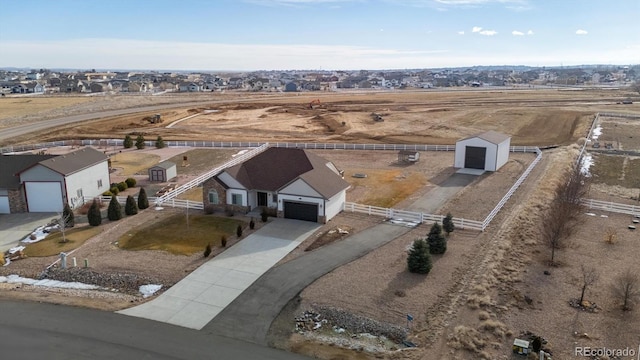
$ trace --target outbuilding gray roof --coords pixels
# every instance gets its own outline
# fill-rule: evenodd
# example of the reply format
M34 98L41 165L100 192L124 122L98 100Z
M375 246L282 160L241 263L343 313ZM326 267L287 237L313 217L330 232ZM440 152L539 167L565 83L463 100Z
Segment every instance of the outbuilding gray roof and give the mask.
M510 136L508 135L496 132L496 131L491 130L480 134L468 137L461 140L467 140L473 138L479 138L489 142L497 145L501 143L510 138Z
M52 170L60 174L67 176L102 162L107 161L108 157L102 152L90 147L85 147L78 150L66 154L53 157L39 162L39 164ZM19 172L23 172L25 169Z
M153 166L152 168L158 168L169 169L176 166L177 165L173 162L167 160L159 163Z

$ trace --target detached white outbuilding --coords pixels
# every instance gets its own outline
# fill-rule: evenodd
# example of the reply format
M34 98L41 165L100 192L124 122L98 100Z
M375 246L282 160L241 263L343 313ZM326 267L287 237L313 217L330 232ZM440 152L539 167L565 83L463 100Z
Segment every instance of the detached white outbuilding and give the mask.
M460 140L456 142L454 166L456 168L478 169L488 171L496 171L506 163L509 159L510 141L510 136L493 131L487 131L487 132Z

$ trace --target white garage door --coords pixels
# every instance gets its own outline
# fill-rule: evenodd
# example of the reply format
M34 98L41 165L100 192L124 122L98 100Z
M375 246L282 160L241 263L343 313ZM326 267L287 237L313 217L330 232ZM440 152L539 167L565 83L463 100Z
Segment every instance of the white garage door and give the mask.
M10 212L9 201L7 196L0 196L0 214L9 214Z
M25 188L29 212L57 212L62 211L63 206L61 184L58 182L25 182Z

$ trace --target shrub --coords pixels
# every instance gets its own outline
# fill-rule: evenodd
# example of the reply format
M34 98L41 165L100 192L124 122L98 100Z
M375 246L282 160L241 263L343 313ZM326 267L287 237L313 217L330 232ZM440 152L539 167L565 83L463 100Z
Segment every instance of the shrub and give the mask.
M74 227L75 225L75 221L74 214L71 208L68 203L65 203L62 215L65 220L65 227L67 228Z
M118 195L120 191L118 187L116 186L114 186L110 188L109 192L113 195Z
M121 182L116 185L119 191L125 191L128 187L129 186L125 183L127 182Z
M137 149L144 149L145 147L145 140L142 134L141 134L137 136L136 140L135 145Z
M215 205L209 204L207 204L204 208L204 209L205 214L214 214L215 210Z
M237 226L236 233L238 238L240 238L242 236L243 232L242 226L240 224Z
M134 215L138 213L138 207L135 200L132 195L128 195L126 200L125 209L125 214L128 216Z
M123 144L124 148L131 148L133 145L133 141L130 135L126 135L124 139Z
M249 225L249 227L252 231L255 227L255 222L253 218L251 218Z
M118 201L116 196L112 196L109 204L107 212L107 216L110 221L116 221L121 219L122 217L122 208L119 202Z
M261 218L262 222L267 222L268 218L268 210L267 212L266 208L263 208L261 214Z
M149 204L145 189L141 187L138 196L138 201L137 199L138 204L138 208L141 210L146 209L149 207Z
M222 235L221 238L221 245L222 247L226 247L227 243L227 239L226 235Z
M446 234L448 237L450 233L454 231L455 227L451 213L447 213L447 214L443 220L443 229L446 233Z
M99 226L101 223L102 219L100 210L100 206L97 200L95 199L94 199L88 211L87 215L89 223L92 226Z
M156 148L164 148L165 146L165 144L161 136L158 136L155 144Z
M108 190L104 192L103 191L102 196L114 196L114 194L109 190Z
M428 274L432 268L431 258L428 245L424 239L418 239L414 241L412 248L409 253L407 258L408 270L413 273Z
M131 178L131 177L125 180L126 185L130 188L132 188L136 186L137 182L135 178Z
M428 247L429 245L429 250L431 254L444 254L447 248L446 239L442 233L442 228L438 222L435 222L432 226L429 233L427 237Z
M212 250L211 245L209 244L207 244L204 251L204 257L206 258L211 254Z

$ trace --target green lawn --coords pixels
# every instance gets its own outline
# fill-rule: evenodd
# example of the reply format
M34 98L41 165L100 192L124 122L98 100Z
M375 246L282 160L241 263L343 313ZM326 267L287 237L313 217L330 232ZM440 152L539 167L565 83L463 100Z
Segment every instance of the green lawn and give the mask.
M160 222L143 228L135 229L119 238L119 247L128 250L163 250L174 254L189 255L203 251L208 243L214 246L221 246L221 237L225 234L229 239L236 234L237 225L246 226L243 221L231 218L218 217L209 215L190 215L188 227L186 214L178 214Z
M86 226L84 227L68 229L65 234L68 242L62 243L62 232L56 232L51 234L41 241L27 245L24 251L25 255L32 257L44 257L57 255L61 252L68 252L81 246L85 241L102 232L102 227L100 226L96 227Z

